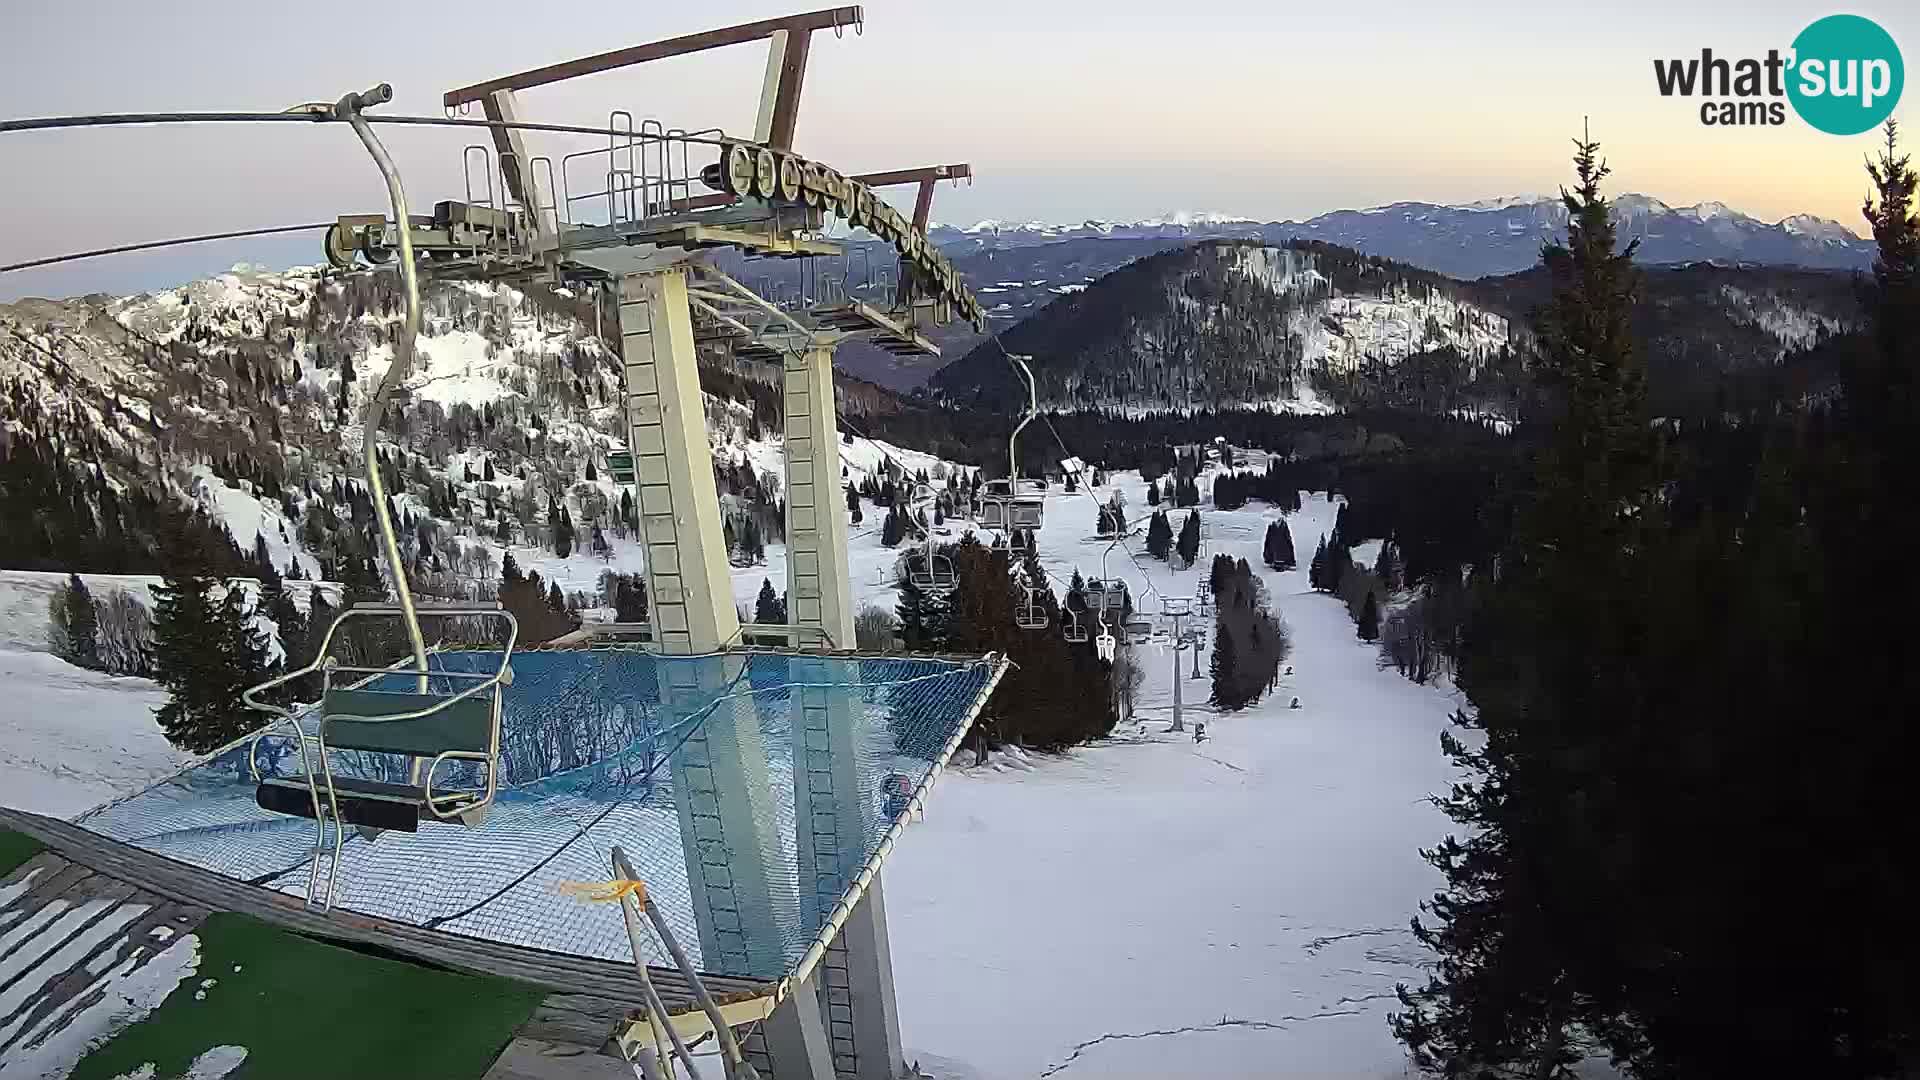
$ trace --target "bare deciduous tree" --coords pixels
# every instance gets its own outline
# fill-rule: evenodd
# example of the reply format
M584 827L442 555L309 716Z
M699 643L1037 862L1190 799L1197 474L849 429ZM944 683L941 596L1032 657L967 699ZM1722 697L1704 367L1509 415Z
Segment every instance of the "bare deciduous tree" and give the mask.
M104 669L112 674L150 676L153 635L151 616L145 604L126 592L114 591L95 601L99 630L99 653Z
M857 613L854 622L856 645L861 651L892 652L896 625L894 615L885 609L871 605L864 605Z

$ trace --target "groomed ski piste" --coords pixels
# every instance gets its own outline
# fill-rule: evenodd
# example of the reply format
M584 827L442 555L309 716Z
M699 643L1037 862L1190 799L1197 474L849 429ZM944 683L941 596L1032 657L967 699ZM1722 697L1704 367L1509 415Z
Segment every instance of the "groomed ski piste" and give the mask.
M1242 712L1215 716L1205 707L1207 656L1180 656L1188 720L1206 720L1208 742L1170 733L1172 649L1136 646L1147 675L1135 719L1100 742L1059 756L1003 751L978 768L964 752L944 775L884 869L902 1030L910 1061L941 1080L1051 1076L1396 1077L1409 1070L1386 1025L1396 983L1419 983L1425 957L1407 922L1441 882L1417 854L1450 827L1430 800L1456 778L1436 746L1458 698L1382 669L1338 600L1308 591L1303 557L1332 526L1336 504L1314 494L1288 519L1302 568L1280 574L1259 564L1263 529L1279 512L1258 502L1232 512L1211 510L1203 475L1201 509L1212 551L1248 559L1292 633L1291 674L1273 694ZM0 733L5 804L68 817L108 797L140 789L186 760L164 744L150 711L164 697L150 682L91 674L31 650L32 634L10 629L0 650L0 672L15 706ZM1140 534L1104 558L1093 498L1054 487L1038 537L1044 566L1064 583L1074 572L1125 579L1138 605L1204 588L1205 563L1178 573L1144 555ZM898 553L879 545L879 513L869 506L849 552L857 601L892 608L896 593L879 579ZM769 544L767 565L735 569L736 596L751 597L763 577L784 583L784 551ZM1118 488L1133 519L1145 516L1145 484L1136 473L1116 473L1100 498ZM576 554L581 581L597 575L602 563ZM21 575L0 574L9 591Z

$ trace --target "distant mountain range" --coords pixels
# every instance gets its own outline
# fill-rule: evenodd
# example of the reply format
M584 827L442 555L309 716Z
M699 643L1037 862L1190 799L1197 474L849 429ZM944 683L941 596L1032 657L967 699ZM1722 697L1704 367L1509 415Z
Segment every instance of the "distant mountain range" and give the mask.
M986 220L965 226L934 224L930 234L985 303L991 328L1002 332L1137 259L1213 239L1256 240L1275 247L1299 240L1321 241L1467 281L1520 272L1536 267L1542 242L1565 235L1566 212L1556 196L1520 195L1459 205L1404 202L1369 209L1336 211L1301 222L1264 222L1228 214L1180 211L1138 221L1084 221L1077 224ZM1677 209L1645 195L1627 194L1612 203L1622 237L1640 240L1637 257L1645 265L1769 266L1832 271L1862 270L1872 261L1873 245L1834 221L1800 214L1769 224L1714 201ZM944 354L939 357L899 357L854 340L842 346L835 361L842 371L896 390L912 390L982 340L968 326L956 324L931 333ZM793 290L802 286L799 265L762 261L738 270L757 284ZM891 258L891 251L872 244L857 265L880 265Z
M1043 406L1139 413L1242 406L1303 413L1369 406L1510 419L1527 416L1532 393L1529 363L1535 347L1528 316L1549 298L1550 282L1538 265L1518 274L1464 280L1311 239L1272 245L1258 240L1206 239L1147 255L1083 288L1062 293L1001 330L1001 344L979 343L934 374L927 389L936 399L998 411L1016 408L1022 396L1005 354L1030 355ZM1860 318L1850 279L1828 269L1696 264L1646 267L1632 328L1648 367L1650 400L1663 415L1712 416L1754 400L1773 400L1788 386L1805 395L1822 393ZM1054 246L1118 242L1078 240Z
M1085 221L1077 224L1013 223L989 220L967 226L935 225L932 236L950 256L1090 239L1162 240L1176 242L1214 238L1246 238L1278 244L1292 239L1317 239L1466 279L1521 271L1537 262L1541 243L1564 231L1567 211L1556 196L1521 195L1460 205L1402 202L1368 209L1335 211L1303 221L1262 222L1232 215L1184 211L1136 222ZM1647 195L1626 194L1613 201L1622 237L1640 240L1639 259L1649 265L1703 262L1794 266L1829 269L1862 269L1872 261L1872 244L1833 220L1798 214L1770 224L1716 202L1675 208Z

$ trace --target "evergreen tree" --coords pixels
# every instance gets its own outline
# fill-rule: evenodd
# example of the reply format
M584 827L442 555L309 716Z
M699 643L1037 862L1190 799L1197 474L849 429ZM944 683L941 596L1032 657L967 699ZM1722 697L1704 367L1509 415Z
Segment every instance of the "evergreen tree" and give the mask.
M770 579L763 577L763 583L756 598L754 622L765 624L784 624L786 620L785 605L773 588Z
M1392 538L1382 542L1373 567L1373 573L1390 592L1402 588L1401 575L1401 564L1397 547Z
M1276 570L1285 571L1294 569L1296 565L1295 556L1291 534L1284 518L1279 518L1269 525L1265 542L1263 546L1263 560L1267 565Z
M278 572L269 564L260 581L258 609L273 621L281 647L283 666L290 668L302 666L312 657L297 652L307 641L306 618L302 615L289 594Z
M860 495L857 489L850 482L846 489L846 502L851 524L860 525L863 519Z
M648 617L646 585L642 574L620 574L615 576L613 593L609 604L615 609L615 621L631 624L645 623Z
M168 691L169 700L155 711L164 733L172 744L197 753L206 753L238 738L259 724L259 718L240 701L242 692L266 678L266 646L251 626L240 589L221 586L214 578L198 574L169 572L155 590L153 677Z
M1173 535L1170 523L1164 511L1156 511L1151 518L1146 537L1146 549L1151 556L1163 561L1167 559L1172 550Z
M1357 623L1357 634L1362 641L1372 642L1378 640L1380 633L1380 618L1375 593L1369 589L1366 595Z
M1201 523L1198 510L1191 511L1183 523L1176 545L1176 549L1183 564L1190 566L1196 562L1199 555Z
M1150 481L1146 493L1146 501L1148 506L1153 507L1157 507L1161 501L1161 497L1157 481Z
M1244 706L1244 702L1241 698L1236 667L1234 636L1226 631L1223 619L1216 619L1213 648L1209 666L1211 681L1210 704L1221 710L1235 710Z
M1317 591L1328 591L1327 582L1328 549L1326 539L1323 534L1310 561L1308 578L1310 587Z
M66 609L66 627L68 658L78 666L92 670L101 670L98 617L94 599L79 575L75 573L70 575L62 600Z
M1460 683L1478 708L1455 722L1486 732L1477 747L1446 733L1442 746L1473 779L1456 784L1440 804L1466 832L1426 853L1448 887L1428 908L1436 924L1415 920L1415 933L1442 958L1420 992L1404 990L1394 1029L1423 1069L1468 1076L1496 1066L1540 1077L1561 1076L1582 1053L1574 1043L1578 1030L1619 1031L1620 1017L1607 1014L1641 949L1613 936L1639 898L1615 889L1637 851L1608 833L1614 822L1642 818L1646 795L1608 775L1627 758L1644 756L1631 725L1643 672L1634 651L1649 629L1633 610L1643 576L1632 564L1651 538L1652 444L1630 325L1638 282L1631 261L1636 244L1620 247L1599 184L1608 171L1592 141L1579 141L1575 161L1579 187L1562 195L1569 217L1567 242L1542 249L1553 296L1537 317L1539 379L1556 403L1552 435L1539 455L1532 500L1523 510L1461 667Z

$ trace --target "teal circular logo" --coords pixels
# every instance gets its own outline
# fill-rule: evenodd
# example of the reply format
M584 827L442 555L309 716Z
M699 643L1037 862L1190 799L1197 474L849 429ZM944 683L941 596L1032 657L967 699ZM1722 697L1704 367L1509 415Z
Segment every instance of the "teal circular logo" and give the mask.
M1854 135L1876 128L1893 112L1905 84L1902 57L1892 37L1874 21L1852 14L1825 16L1806 27L1793 41L1793 61L1786 91L1795 111L1810 125L1832 135Z

